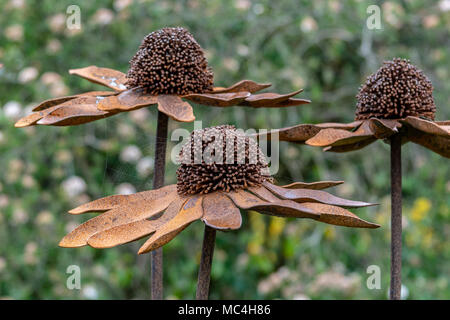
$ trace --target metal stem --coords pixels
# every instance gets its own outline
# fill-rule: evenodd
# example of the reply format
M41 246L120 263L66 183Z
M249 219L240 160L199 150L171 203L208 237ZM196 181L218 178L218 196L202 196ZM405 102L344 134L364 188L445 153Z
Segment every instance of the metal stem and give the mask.
M397 134L391 137L391 216L391 272L390 295L390 299L395 300L401 299L401 271L402 263L401 259L402 243L402 179L401 156L401 134Z
M199 270L197 287L196 298L198 300L208 300L209 292L211 269L213 256L215 243L216 233L215 229L205 225L204 235L200 265Z
M156 137L155 160L153 183L153 189L161 188L164 184L166 150L168 126L168 115L158 111L157 133ZM160 248L151 252L151 298L154 300L163 300L163 253L162 248Z

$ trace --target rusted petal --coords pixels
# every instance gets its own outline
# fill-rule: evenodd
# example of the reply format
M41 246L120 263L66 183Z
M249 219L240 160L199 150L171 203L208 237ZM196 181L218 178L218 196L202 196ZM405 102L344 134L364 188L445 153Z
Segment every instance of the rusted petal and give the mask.
M273 134L278 134L279 140L292 142L303 143L317 134L320 130L327 129L333 129L352 130L360 125L362 121L356 121L351 123L346 124L336 123L324 123L316 125L312 124L300 124L295 126L272 130L266 134L259 134L260 137L267 137L268 140L270 140Z
M226 193L225 193L239 208L247 210L253 210L276 216L302 218L311 218L316 219L320 216L313 209L307 208L296 202L287 200L282 200L270 202L261 199L250 193L243 190L238 190Z
M179 198L171 203L164 213L156 219L152 220L140 220L108 229L97 233L90 237L87 242L91 247L100 248L107 248L130 242L139 239L156 231L160 227L172 219L179 211L186 200L185 198Z
M440 125L432 121L426 120L421 118L409 116L403 120L400 120L403 122L413 127L413 128L428 134L437 135L446 137L450 137L450 125Z
M224 107L233 106L238 104L243 101L246 97L251 96L249 92L242 91L240 92L221 93L201 94L189 94L182 97L194 102L203 105L215 106L220 107Z
M86 68L73 69L69 70L70 74L76 75L86 79L90 81L113 89L117 91L122 91L126 89L125 83L126 81L126 75L119 71L107 68L103 68L95 66L84 67Z
M305 99L294 98L290 98L286 100L285 100L275 103L267 103L269 104L262 106L258 106L261 107L276 108L280 108L296 106L300 105L307 104L311 103L311 100Z
M324 191L317 190L303 189L286 189L272 184L268 182L264 182L263 185L268 189L277 195L284 199L291 200L301 203L306 202L316 202L338 206L353 208L371 206L376 204L369 203L349 200L337 197L328 193Z
M381 226L364 220L356 216L356 215L349 211L340 207L325 204L317 203L303 203L302 205L310 208L320 213L320 218L317 220L319 221L330 224L349 227L364 228L377 228Z
M368 138L373 137L373 131L371 130L369 122L365 121L355 132L350 131L341 129L327 129L321 130L318 134L311 138L306 141L306 144L313 146L325 147L328 146L341 146L346 145L353 144L357 142L365 140Z
M168 194L176 192L176 185L170 185L159 189L146 191L141 192L129 195L117 195L109 196L99 199L90 202L79 206L69 211L69 213L74 215L81 214L89 212L102 212L121 206L125 206L129 203L137 201L150 201L167 196Z
M407 133L407 138L411 141L435 152L446 158L450 158L450 136L445 136L427 133L414 129L410 129Z
M42 125L48 125L65 126L76 125L93 121L107 117L115 114L115 113L103 111L97 108L98 102L104 97L98 96L83 96L65 102L57 106L56 108L49 112L48 109L42 111L41 112L48 113L41 119L36 123Z
M260 84L262 83L257 83L251 80L242 80L227 88L214 88L213 92L216 93L228 93L244 91L252 93L256 92L271 86L271 84L270 83Z
M373 137L369 137L364 140L359 141L354 143L340 146L333 146L325 147L323 150L327 152L333 152L340 153L354 151L361 149L369 145L378 140L377 138Z
M183 100L179 97L175 95L158 95L157 98L158 106L158 110L164 113L173 119L177 121L184 122L191 122L195 120L195 117L193 113L193 110L189 103Z
M102 231L121 225L149 218L165 210L171 202L179 198L177 192L172 192L161 198L158 198L151 201L139 201L131 202L123 206L116 207L100 215L93 218L82 224L63 238L59 245L62 247L78 247L86 245L89 238L95 234Z
M242 223L242 218L239 210L229 198L220 192L213 192L213 193L205 195L203 201L203 206L204 214L202 220L205 224L213 228L220 230L235 230L240 228Z
M388 119L380 119L372 118L368 120L370 128L374 135L377 139L385 139L391 136L396 133L398 133L400 128L402 127L401 123L396 120Z
M188 199L182 207L178 214L171 220L165 224L154 233L143 245L139 250L137 254L142 254L156 249L164 245L170 241L183 230L191 223L198 219L202 218L203 214L202 201L204 197L196 195Z
M253 94L246 98L240 105L242 105L254 107L269 107L273 105L275 105L283 101L285 101L303 91L301 88L300 90L290 93L282 95L280 94L275 93L271 93Z
M152 95L147 94L143 88L137 87L122 92L116 95L111 96L106 98L99 101L98 108L105 111L130 111L155 104L157 103L157 97Z
M264 187L262 186L258 186L260 187L249 187L248 190L255 195L263 200L270 202L277 202L282 200L284 200L277 197L271 192Z
M87 92L85 93L68 96L55 98L46 100L42 102L34 108L33 107L32 111L38 111L46 109L53 106L61 104L65 102L79 97L86 96L103 96L101 97L108 96L116 93L112 91L93 91L91 92Z
M307 189L320 190L339 185L344 183L344 181L321 181L319 182L308 183L302 182L296 182L286 185L281 186L279 187L290 189Z
M44 117L51 112L59 108L59 105L55 105L57 106L50 107L44 110L38 111L39 112L34 112L20 119L15 123L15 127L20 128L29 126L36 125L38 121Z

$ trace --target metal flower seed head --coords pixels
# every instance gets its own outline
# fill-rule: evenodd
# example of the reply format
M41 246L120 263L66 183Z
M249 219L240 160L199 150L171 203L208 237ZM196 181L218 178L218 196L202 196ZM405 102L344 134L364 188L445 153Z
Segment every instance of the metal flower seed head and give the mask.
M185 195L198 193L203 194L215 191L223 191L227 192L261 185L265 181L272 181L265 157L255 141L247 136L241 131L230 125L222 125L192 132L188 141L180 151L179 158L181 164L177 171L177 187L178 193Z
M139 87L143 87L151 94L180 94L201 93L213 90L213 74L207 63L203 50L191 34L185 29L181 27L174 28L165 28L152 32L145 37L135 55L130 61L130 67L127 74L127 80L126 85L128 88Z
M408 59L394 58L393 60L384 62L381 68L375 73L368 77L365 84L361 86L360 90L357 96L358 101L355 120L363 120L372 118L385 119L398 119L405 118L409 116L424 117L433 120L436 110L434 100L432 95L433 87L430 80L415 66L411 64Z

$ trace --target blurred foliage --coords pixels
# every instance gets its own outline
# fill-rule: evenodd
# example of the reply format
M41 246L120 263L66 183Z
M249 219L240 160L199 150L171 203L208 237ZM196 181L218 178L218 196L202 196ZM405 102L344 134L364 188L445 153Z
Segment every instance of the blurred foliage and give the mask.
M382 30L367 30L366 25L368 3L364 1L279 1L220 0L148 1L0 0L0 61L5 66L0 71L0 246L0 297L20 299L145 298L149 296L149 256L136 256L139 243L103 250L89 248L63 249L56 245L65 234L88 217L67 215L67 210L86 201L119 192L151 189L156 113L152 108L119 115L91 124L70 128L48 127L14 128L13 123L39 101L58 95L94 90L101 87L69 75L66 70L93 64L125 71L142 38L151 31L167 26L186 26L205 49L214 72L216 85L224 86L245 78L272 83L276 92L288 92L303 86L302 97L312 99L312 104L286 110L195 107L196 116L207 126L230 123L240 128L279 128L303 122L352 121L358 85L385 60L398 56L409 58L429 76L434 85L438 119L449 119L450 5L448 0L436 1L415 0L377 2L381 9ZM333 190L338 195L381 204L356 213L365 218L379 223L383 226L376 230L352 230L305 221L271 218L254 213L244 214L242 230L218 234L213 266L211 298L354 299L386 299L389 283L389 147L379 141L363 150L347 154L327 154L319 149L282 143L280 153L282 160L277 178L281 184L296 180L345 179L347 183ZM450 172L447 160L416 145L404 145L404 225L403 280L411 299L450 299L450 267L449 226L450 206ZM165 247L165 298L194 298L202 234L202 223L196 222ZM77 3L81 10L81 30L66 29L66 8ZM381 268L382 286L381 290L368 290L366 284L368 265L377 265ZM81 269L82 290L67 290L68 265L78 265ZM175 165L168 161L166 184L175 182ZM170 121L170 130L180 127L192 130L194 124L181 124Z

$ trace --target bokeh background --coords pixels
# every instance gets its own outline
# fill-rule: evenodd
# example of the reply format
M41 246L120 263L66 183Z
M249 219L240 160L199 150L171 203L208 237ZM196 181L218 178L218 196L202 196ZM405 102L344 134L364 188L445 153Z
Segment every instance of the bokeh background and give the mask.
M207 126L229 123L241 128L278 128L305 122L352 122L358 86L386 60L395 57L409 58L424 71L433 82L438 119L449 119L450 0L366 1L218 0L152 1L112 0L102 1L0 0L0 75L0 298L20 299L132 299L149 297L149 256L136 255L141 242L104 250L88 248L64 249L57 246L60 239L77 225L92 216L70 216L65 212L81 203L107 195L151 189L156 119L155 108L144 109L77 127L36 127L17 129L12 125L38 102L48 98L102 88L85 80L68 75L67 70L94 64L126 71L130 60L145 34L166 26L183 26L188 28L204 48L215 75L215 85L225 86L244 78L273 83L273 90L285 93L304 87L301 97L312 99L312 104L283 110L195 107L195 115ZM285 220L252 213L244 214L242 230L218 234L212 274L211 298L232 299L386 299L389 285L389 148L381 141L359 151L346 154L327 154L316 148L281 143L281 166L276 178L281 184L295 180L344 179L348 182L332 191L340 196L380 203L378 207L357 210L359 215L383 226L375 230L353 230L302 220ZM403 277L405 297L409 299L450 299L450 267L450 168L448 160L413 144L404 145L404 228ZM165 298L194 298L202 235L202 222L196 222L165 247ZM367 30L366 23L369 4L378 4L381 10L381 30ZM75 3L81 8L81 30L68 30L66 8ZM70 264L81 267L81 290L68 290L66 269ZM368 265L378 265L381 271L381 290L369 290L366 285ZM176 166L169 161L165 183L174 183ZM170 121L170 131L180 126L191 131L193 124L181 124Z

